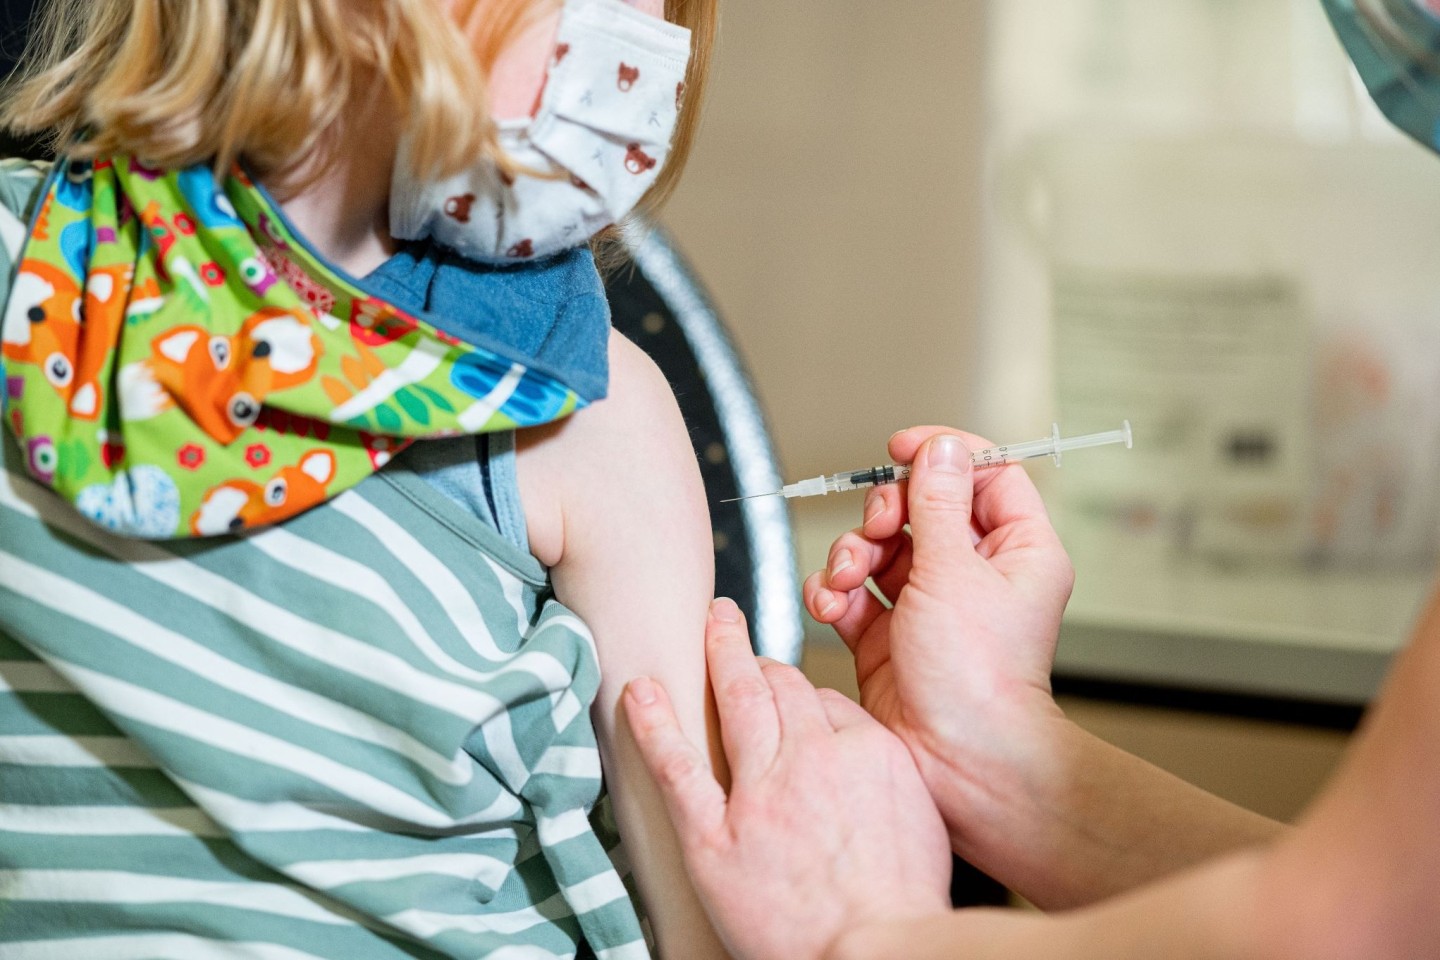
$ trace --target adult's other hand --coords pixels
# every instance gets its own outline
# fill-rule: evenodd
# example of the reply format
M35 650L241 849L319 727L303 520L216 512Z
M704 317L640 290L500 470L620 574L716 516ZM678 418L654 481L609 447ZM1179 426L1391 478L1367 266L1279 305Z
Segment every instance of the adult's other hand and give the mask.
M949 855L944 826L905 746L859 707L835 691L814 689L797 669L753 656L742 614L730 600L714 603L707 626L707 656L731 778L728 795L678 726L665 690L645 677L632 681L622 702L644 760L663 792L683 848L688 871L728 949L740 960L808 960L823 957L837 937L859 924L941 913L948 908Z

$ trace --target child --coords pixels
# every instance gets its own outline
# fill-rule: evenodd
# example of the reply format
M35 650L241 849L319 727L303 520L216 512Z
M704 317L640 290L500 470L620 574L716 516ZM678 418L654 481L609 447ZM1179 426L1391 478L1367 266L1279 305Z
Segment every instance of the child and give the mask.
M0 179L0 232L14 267L2 332L6 410L0 473L0 954L18 957L640 957L648 952L623 876L632 868L662 956L722 955L681 871L672 832L616 715L619 691L636 674L661 677L683 706L692 737L707 731L701 632L711 573L705 508L687 437L664 380L634 347L611 335L585 239L636 200L636 179L660 194L683 162L714 16L712 3L689 0L670 12L693 31L694 55L685 69L685 32L615 0L569 0L563 11L526 0L57 0L4 118L21 129L54 129L67 156L49 176L12 164ZM600 757L625 853L610 838L599 798Z

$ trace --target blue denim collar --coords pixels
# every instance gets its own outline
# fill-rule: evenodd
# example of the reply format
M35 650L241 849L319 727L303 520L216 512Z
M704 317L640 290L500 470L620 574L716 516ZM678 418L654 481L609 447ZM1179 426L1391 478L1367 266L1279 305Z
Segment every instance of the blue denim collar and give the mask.
M605 397L608 380L607 343L611 318L604 288L589 248L579 247L546 259L509 266L476 263L426 240L405 244L398 252L365 278L365 284L403 309L423 312L432 322L454 336L470 342L498 341L555 373L587 401Z

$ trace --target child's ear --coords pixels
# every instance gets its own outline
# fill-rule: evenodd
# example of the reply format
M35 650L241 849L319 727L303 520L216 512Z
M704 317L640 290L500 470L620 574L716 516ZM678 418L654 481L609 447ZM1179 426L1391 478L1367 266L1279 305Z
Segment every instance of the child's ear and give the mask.
M336 462L332 453L324 450L317 450L306 455L301 461L300 468L303 472L322 486L328 485L335 473Z

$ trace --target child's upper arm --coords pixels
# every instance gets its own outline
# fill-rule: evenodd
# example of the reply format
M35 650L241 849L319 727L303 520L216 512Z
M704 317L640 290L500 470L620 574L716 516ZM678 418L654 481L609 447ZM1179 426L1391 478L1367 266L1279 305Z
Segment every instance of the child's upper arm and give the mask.
M591 625L599 651L603 679L593 712L610 791L628 854L664 955L689 957L724 956L684 876L677 845L662 803L646 775L619 712L619 697L628 680L643 674L661 681L674 701L681 723L695 743L709 742L714 756L718 740L708 708L703 645L704 622L713 590L713 547L704 490L685 425L664 376L636 346L612 333L610 397L553 427L521 434L520 480L533 552L551 567L557 597Z

